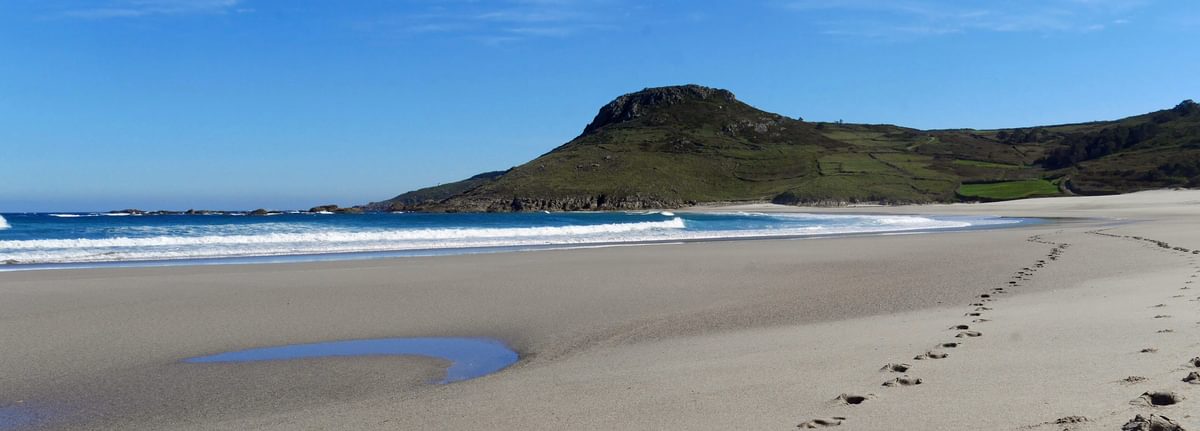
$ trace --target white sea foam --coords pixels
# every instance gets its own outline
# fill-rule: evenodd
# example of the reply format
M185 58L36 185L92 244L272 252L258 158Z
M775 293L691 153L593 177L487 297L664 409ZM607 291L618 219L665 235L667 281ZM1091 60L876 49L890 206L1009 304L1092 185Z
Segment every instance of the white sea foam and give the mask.
M679 241L730 238L824 235L831 234L899 232L932 229L969 227L978 224L993 224L1016 221L997 219L937 219L915 216L810 216L829 223L762 224L760 228L715 230L690 227L682 217L674 217L669 220L583 225L504 228L351 229L300 223L271 223L236 225L195 226L182 231L168 231L161 227L146 226L127 231L130 236L88 239L0 240L0 262L14 260L20 263L57 263L289 255L356 252L426 250L466 248L546 246L574 247L604 244L625 244L650 241Z
M11 228L11 227L7 221L3 216L0 216L0 229L7 229Z

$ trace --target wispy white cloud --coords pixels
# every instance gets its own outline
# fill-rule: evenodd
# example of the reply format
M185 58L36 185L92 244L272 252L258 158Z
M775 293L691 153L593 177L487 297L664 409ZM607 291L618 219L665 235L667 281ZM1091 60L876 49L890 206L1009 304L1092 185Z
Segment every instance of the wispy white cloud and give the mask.
M78 7L64 11L63 15L68 17L92 19L121 18L131 18L158 15L220 14L225 13L251 13L253 9L240 7L242 0L112 0L99 6Z
M1104 30L1108 24L1120 25L1130 21L1126 16L1146 4L1147 0L1013 0L1001 2L981 0L791 0L780 4L783 8L795 12L825 34L887 37L894 36L928 36L982 31L987 32L1085 33Z
M588 32L615 28L621 12L637 6L626 7L623 0L504 0L484 1L462 0L445 0L441 1L427 1L425 7L417 12L373 18L356 24L360 30L406 34L412 36L437 34L477 41L489 45L499 45L539 38L565 38Z

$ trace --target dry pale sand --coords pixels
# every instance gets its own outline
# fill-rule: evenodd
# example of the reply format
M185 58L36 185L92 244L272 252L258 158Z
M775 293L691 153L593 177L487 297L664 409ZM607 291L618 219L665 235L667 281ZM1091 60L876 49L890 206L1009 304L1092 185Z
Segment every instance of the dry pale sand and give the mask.
M37 412L47 429L789 429L822 417L842 430L989 429L1118 429L1136 415L1164 415L1189 429L1200 429L1200 384L1184 383L1200 353L1200 254L1200 191L1163 191L1111 197L1046 199L994 204L842 209L818 211L1008 215L1088 218L1012 229L931 234L718 242L325 263L18 272L0 273L0 408ZM245 364L185 364L183 358L250 347L344 339L398 336L489 336L505 340L523 355L518 365L487 377L441 386L422 383L440 375L445 364L431 359L385 357L326 359ZM1176 393L1176 405L1154 406L1141 401L1143 392ZM734 210L778 211L798 209L756 205ZM886 364L908 364L906 372L881 370ZM930 351L943 358L914 359Z

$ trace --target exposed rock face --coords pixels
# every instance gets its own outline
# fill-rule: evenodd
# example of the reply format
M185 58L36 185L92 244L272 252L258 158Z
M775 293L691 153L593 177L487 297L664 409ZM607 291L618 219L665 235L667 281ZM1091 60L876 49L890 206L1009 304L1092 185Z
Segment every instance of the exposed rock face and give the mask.
M1172 109L1176 113L1182 115L1188 115L1200 112L1200 104L1198 104L1189 98L1188 100L1185 100Z
M533 198L491 199L466 199L456 200L451 203L435 203L428 206L417 205L404 207L403 210L422 211L473 212L567 211L626 210L641 210L675 208L696 204L696 202L636 195L628 196L609 196L604 194L593 196L578 196L540 199Z
M637 92L624 95L617 98L603 107L592 121L585 128L582 134L587 135L607 125L628 121L640 117L652 108L672 105L691 99L720 99L732 102L737 100L731 91L711 88L692 84L692 85L650 88Z

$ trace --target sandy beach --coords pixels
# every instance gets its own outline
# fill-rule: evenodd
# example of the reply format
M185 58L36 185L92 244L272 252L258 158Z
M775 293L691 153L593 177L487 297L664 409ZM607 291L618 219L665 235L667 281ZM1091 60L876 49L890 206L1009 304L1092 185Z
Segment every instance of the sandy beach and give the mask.
M1200 385L1183 381L1200 366L1200 290L1200 191L1152 191L1119 196L1037 199L1002 203L822 209L751 205L701 210L993 215L1059 218L1049 223L994 230L782 240L725 241L566 250L310 263L0 272L0 408L18 408L38 417L11 429L117 430L480 429L790 429L807 426L849 430L1114 430L1138 416L1164 415L1187 429L1200 429ZM445 362L417 357L332 358L240 364L183 364L185 358L255 347L349 339L412 336L494 337L521 353L518 364L492 375L446 385L427 384L444 372Z

